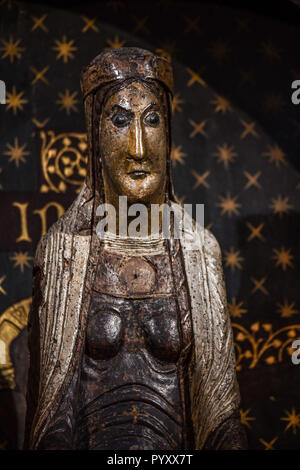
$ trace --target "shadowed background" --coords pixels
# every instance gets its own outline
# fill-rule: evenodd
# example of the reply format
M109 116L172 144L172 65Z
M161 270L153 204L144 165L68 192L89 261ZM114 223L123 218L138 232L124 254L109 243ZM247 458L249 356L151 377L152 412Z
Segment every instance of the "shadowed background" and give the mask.
M105 2L72 2L62 9L57 1L42 4L1 0L0 5L0 79L5 81L7 89L6 105L0 105L0 443L3 450L22 447L25 406L26 377L28 363L26 323L31 300L31 270L34 251L39 238L73 201L85 176L86 146L84 115L79 83L80 70L105 48L127 46L143 47L166 57L174 67L175 89L173 105L173 142L172 157L176 192L182 203L205 203L205 226L211 229L221 245L236 350L238 377L242 396L241 417L252 449L299 449L300 419L300 367L291 362L292 342L300 336L299 233L300 182L299 173L300 107L291 103L292 81L300 78L299 52L300 8L295 3L284 1L268 10L255 2L245 2L238 8L235 2L174 2L163 0L143 3L112 0Z

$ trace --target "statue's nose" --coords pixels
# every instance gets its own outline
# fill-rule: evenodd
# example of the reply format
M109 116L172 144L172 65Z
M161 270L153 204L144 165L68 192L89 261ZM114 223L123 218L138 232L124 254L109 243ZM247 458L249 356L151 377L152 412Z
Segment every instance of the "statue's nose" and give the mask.
M133 124L130 130L129 143L129 147L128 152L131 157L136 160L140 160L144 158L145 154L145 149L143 137L143 131L141 123L139 119L135 119Z

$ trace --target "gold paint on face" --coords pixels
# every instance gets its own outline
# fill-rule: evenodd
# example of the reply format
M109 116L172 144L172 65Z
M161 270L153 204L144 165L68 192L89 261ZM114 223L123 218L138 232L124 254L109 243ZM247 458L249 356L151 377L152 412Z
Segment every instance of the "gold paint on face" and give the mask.
M147 204L154 203L163 203L166 183L166 164L167 142L166 121L163 104L157 96L141 83L134 82L109 97L104 107L101 122L100 136L104 183L106 202L110 203L117 207L119 196L127 196L129 204L138 202Z

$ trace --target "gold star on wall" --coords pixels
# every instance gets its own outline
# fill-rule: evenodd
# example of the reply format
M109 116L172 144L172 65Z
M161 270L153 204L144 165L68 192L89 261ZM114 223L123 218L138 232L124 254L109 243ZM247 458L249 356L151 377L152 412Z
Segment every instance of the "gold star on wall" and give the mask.
M200 124L195 123L192 119L189 119L189 123L194 127L194 130L190 133L189 137L191 138L198 134L199 133L205 137L207 137L207 135L204 129L205 123L206 125L207 120L204 120L199 123Z
M273 250L274 254L272 258L276 260L276 266L281 266L284 271L285 271L287 267L294 268L292 261L293 257L290 253L291 249L286 249L282 246L280 250L274 249Z
M14 261L14 268L19 266L22 273L24 272L24 266L29 267L30 269L31 265L30 266L29 261L33 259L31 256L28 256L28 252L18 252L20 253L15 252L13 257L10 258L10 260Z
M273 94L267 94L264 99L265 105L268 110L276 112L281 110L285 104L285 102L282 97L282 96L277 94L271 93Z
M222 112L224 115L227 111L232 110L230 103L230 101L226 98L222 96L218 95L217 95L215 100L211 101L211 104L214 104L215 106L214 112Z
M221 203L216 203L216 205L221 207L222 208L221 215L227 214L230 218L233 214L239 215L239 213L238 208L242 206L241 205L240 203L236 202L236 200L238 196L233 197L232 198L228 192L226 197L220 196L219 195L219 199L221 199Z
M23 146L19 146L18 139L16 136L14 139L14 146L8 143L5 145L10 149L5 152L3 152L4 154L10 156L9 162L15 162L16 166L19 167L19 163L21 162L25 163L26 161L25 156L30 154L29 153L29 152L24 149L28 145L26 144L21 145Z
M259 291L266 295L269 295L269 293L265 287L264 286L265 280L266 282L267 277L264 277L259 280L254 279L256 278L251 278L251 280L254 284L254 287L251 293L256 293L254 292Z
M190 76L190 78L187 84L188 87L192 86L195 83L197 83L205 87L207 87L207 85L206 83L199 74L199 73L194 72L192 69L188 68L185 70L187 70Z
M253 72L250 70L246 70L242 69L241 71L240 69L241 80L241 84L250 84L254 85L255 84L255 80L253 76Z
M193 31L193 32L200 33L200 30L198 24L200 18L199 16L195 18L184 17L184 19L187 25L184 31L185 33L189 33Z
M44 32L48 32L48 28L44 25L45 18L49 15L45 14L40 17L31 16L34 23L32 27L31 31L34 31L39 28L40 30L41 28Z
M67 63L69 59L74 59L75 56L74 56L73 52L77 50L77 48L74 44L74 40L71 40L67 41L67 37L64 35L61 41L59 40L55 40L55 44L57 45L52 48L52 49L58 52L56 58L58 61L61 57L62 58L64 63Z
M4 294L5 296L7 293L4 289L2 285L6 278L5 274L4 276L0 277L0 293Z
M95 32L99 32L99 29L95 24L97 18L89 18L85 16L83 16L81 17L85 24L83 28L82 27L82 32L84 33L91 29Z
M4 51L3 52L1 59L8 58L9 58L10 62L13 63L15 59L19 59L22 57L21 52L25 50L25 48L24 47L20 47L19 45L21 41L20 39L14 41L12 36L10 36L9 41L6 41L1 39L1 41L3 45L4 46L0 47L0 51Z
M120 48L124 46L125 44L125 40L120 40L118 35L116 35L113 40L107 39L106 41L110 48Z
M71 111L73 111L77 112L78 110L75 104L79 101L75 98L78 93L76 91L71 94L69 90L67 88L65 93L58 92L59 98L56 102L56 103L61 105L59 109L61 110L65 110L68 115L69 115Z
M261 188L261 186L258 182L257 180L260 176L261 175L261 171L258 171L256 174L252 175L249 172L245 171L244 170L243 174L247 177L248 181L244 187L244 189L248 189L252 186L256 186L257 188Z
M240 411L240 422L244 425L245 425L249 428L251 427L249 423L250 421L254 421L256 418L247 415L250 411L250 407L248 410L244 411L241 408Z
M235 252L233 247L231 247L229 252L225 250L225 266L227 267L229 266L233 272L236 269L234 268L242 269L242 267L241 262L245 259L240 256L240 250L236 250Z
M234 297L231 304L228 304L229 314L230 312L231 317L238 318L239 318L245 313L247 313L247 309L242 308L243 303L242 301L238 303L236 302L236 298Z
M31 83L32 85L36 83L36 82L40 80L44 82L45 84L49 84L49 83L45 76L44 76L49 69L49 66L45 66L41 71L39 71L33 67L30 67L30 69L33 73L35 76Z
M224 163L224 167L227 169L230 162L231 162L236 158L238 154L237 153L233 151L234 147L233 145L229 146L227 145L229 144L225 143L221 146L217 146L218 152L214 152L212 155L216 157L217 157L219 163Z
M277 144L272 147L269 144L269 149L271 149L267 152L263 152L262 155L268 157L270 163L274 163L276 167L280 167L281 163L282 164L286 165L287 163L285 159L286 154L283 151Z
M268 442L261 438L258 440L264 445L265 449L263 450L274 450L274 447L273 447L275 443L278 439L278 436L277 436L274 438L269 442Z
M256 237L263 241L265 241L265 239L261 233L261 231L264 225L264 223L261 223L259 226L255 227L249 222L246 222L247 227L252 231L248 237L247 241L249 241L255 238Z
M278 302L276 304L278 307L277 312L281 314L281 317L286 318L288 318L295 314L299 313L299 311L294 309L295 305L295 302L289 303L286 298L282 304Z
M257 138L259 137L259 135L254 128L255 124L255 121L248 123L242 119L240 119L240 121L244 127L244 130L241 135L240 138L243 139L249 134Z
M138 18L132 15L132 17L135 23L135 28L134 26L133 33L135 34L139 32L142 32L146 34L149 34L149 30L146 26L146 24L149 18L150 17L146 16L142 18Z
M178 93L176 93L173 98L172 103L172 112L178 111L181 112L182 110L181 106L179 106L185 102L185 101L180 99L179 96L181 95Z
M273 42L269 40L267 41L263 41L261 45L261 50L265 56L271 59L272 60L274 59L279 60L280 58L280 50L272 43Z
M219 41L214 41L210 49L211 53L216 59L221 60L225 59L229 54L230 53L230 49L228 45L225 41L221 40L217 40Z
M278 195L277 200L276 198L272 198L271 202L273 203L270 206L273 210L275 214L279 214L280 217L284 214L288 213L289 209L290 209L293 207L292 205L288 203L288 197L283 198L281 195Z
M24 92L22 91L19 93L16 92L16 87L14 86L13 85L12 92L13 93L7 92L6 104L7 102L6 110L11 109L13 110L14 115L16 115L18 110L23 110L23 104L29 103L27 99L23 98Z
M244 31L248 32L250 31L249 24L249 19L235 18L238 27L238 31Z
M287 421L287 427L286 425L285 430L286 432L289 428L293 428L292 429L293 434L296 434L297 430L297 428L300 428L300 414L297 414L295 408L293 407L291 412L285 410L285 412L287 416L285 417L279 418L283 421Z
M191 170L193 175L196 179L196 181L192 189L194 190L195 189L201 185L206 186L204 187L209 188L210 186L206 179L209 176L210 172L211 171L206 171L206 172L202 174L198 174L195 170Z
M171 159L174 164L175 167L177 162L181 163L179 164L184 164L184 162L183 158L186 157L186 153L182 152L181 150L182 146L180 145L175 147L173 146L171 150Z

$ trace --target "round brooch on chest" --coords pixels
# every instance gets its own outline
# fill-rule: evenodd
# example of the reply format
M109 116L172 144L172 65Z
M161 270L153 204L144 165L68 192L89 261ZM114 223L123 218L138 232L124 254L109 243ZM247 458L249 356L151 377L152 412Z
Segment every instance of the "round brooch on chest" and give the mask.
M138 294L151 293L155 286L156 280L156 272L154 267L148 262L141 258L135 257L137 258L132 258L123 262L121 267L119 276L121 281L125 286L127 290L130 294Z

